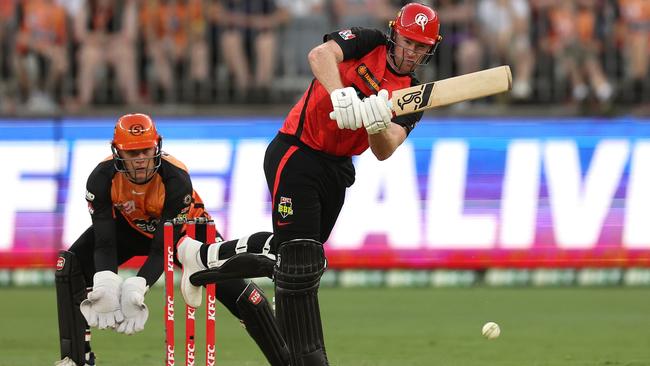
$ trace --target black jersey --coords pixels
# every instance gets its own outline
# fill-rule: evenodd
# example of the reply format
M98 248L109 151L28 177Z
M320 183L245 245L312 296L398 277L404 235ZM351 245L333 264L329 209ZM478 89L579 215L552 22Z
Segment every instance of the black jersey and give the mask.
M125 174L116 171L113 159L108 159L98 164L87 180L86 198L95 234L95 266L97 271L108 270L117 272L117 245L124 244L116 242L118 221L127 223L132 229L133 235L140 235L151 240L151 248L148 258L140 271L150 274L154 282L163 271L163 230L159 228L167 219L208 216L199 195L193 190L191 180L186 168L182 163L171 156L163 154L161 165L150 181L144 184L136 184L128 180Z

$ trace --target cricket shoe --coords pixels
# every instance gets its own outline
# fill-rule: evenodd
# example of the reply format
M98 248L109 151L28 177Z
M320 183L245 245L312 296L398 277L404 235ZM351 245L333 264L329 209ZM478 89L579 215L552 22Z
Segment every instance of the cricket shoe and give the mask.
M66 356L64 359L58 361L53 365L58 366L78 366L73 360ZM85 362L83 366L96 366L95 360L95 356L93 352L90 352L87 357L88 357Z
M190 281L191 275L207 268L201 263L200 254L200 250L202 243L187 236L185 236L178 241L177 252L178 259L182 266L181 292L186 304L192 307L196 308L200 306L202 302L202 287L192 285Z

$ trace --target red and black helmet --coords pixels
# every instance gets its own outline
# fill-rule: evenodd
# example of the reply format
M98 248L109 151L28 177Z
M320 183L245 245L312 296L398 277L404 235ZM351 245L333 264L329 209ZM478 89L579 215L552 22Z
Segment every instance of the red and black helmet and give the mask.
M409 3L400 9L395 19L389 22L390 34L390 39L394 48L395 37L395 33L412 40L431 46L431 50L425 54L418 64L426 64L435 51L442 38L439 34L440 28L439 18L436 12L431 8L425 5L418 3Z

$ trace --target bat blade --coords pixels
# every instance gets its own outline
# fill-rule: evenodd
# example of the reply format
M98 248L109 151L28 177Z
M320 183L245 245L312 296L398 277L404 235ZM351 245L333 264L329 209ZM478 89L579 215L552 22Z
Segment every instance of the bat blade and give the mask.
M419 112L425 110L502 93L510 90L512 86L512 77L509 65L497 67L463 75L393 91L391 99L393 110L396 116Z

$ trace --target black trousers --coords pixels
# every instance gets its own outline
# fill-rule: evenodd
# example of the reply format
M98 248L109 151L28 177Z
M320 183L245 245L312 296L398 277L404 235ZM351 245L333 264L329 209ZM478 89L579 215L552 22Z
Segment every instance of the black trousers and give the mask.
M324 243L328 238L334 226L344 202L346 188L353 184L355 172L350 157L335 157L310 148L293 136L279 133L267 147L264 162L264 170L273 205L272 214L275 244L279 244L291 239L312 239Z

